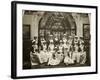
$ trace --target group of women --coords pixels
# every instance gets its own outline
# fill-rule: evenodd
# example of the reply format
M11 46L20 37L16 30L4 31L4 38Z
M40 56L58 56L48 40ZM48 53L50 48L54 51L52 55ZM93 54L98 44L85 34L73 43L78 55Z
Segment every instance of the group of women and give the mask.
M49 66L53 66L62 64L63 63L64 65L77 64L85 64L86 62L86 54L84 42L83 37L79 37L75 36L74 37L70 36L66 37L65 35L62 39L58 39L57 37L53 38L55 37L51 37L48 41L43 37L42 36L39 40L35 37L33 41L32 40L33 45L32 43L32 49L30 53L31 65L39 65L44 64ZM52 36L54 35L49 35Z

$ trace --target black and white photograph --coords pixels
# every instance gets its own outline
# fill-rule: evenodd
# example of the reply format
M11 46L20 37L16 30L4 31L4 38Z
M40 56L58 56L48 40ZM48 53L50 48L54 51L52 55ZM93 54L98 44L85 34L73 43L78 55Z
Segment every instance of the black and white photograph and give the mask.
M76 75L85 74L96 74L97 72L97 8L96 6L80 5L73 5L61 4L45 3L25 2L19 2L16 1L12 2L12 72L12 78L16 79L17 78L43 77L56 76Z
M90 58L91 54L90 52L91 46L90 48L91 43L90 42L91 40L90 35L91 37L90 30L90 20L91 14L87 13L83 13L65 12L57 12L45 11L23 10L23 48L23 69L27 69L46 68L50 68L69 67L77 67L90 66L91 64ZM89 25L84 25L87 24ZM30 26L27 26L28 25Z

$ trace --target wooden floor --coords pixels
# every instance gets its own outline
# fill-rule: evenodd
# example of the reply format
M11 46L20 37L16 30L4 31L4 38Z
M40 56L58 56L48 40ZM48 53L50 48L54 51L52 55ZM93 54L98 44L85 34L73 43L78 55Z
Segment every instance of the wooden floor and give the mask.
M65 65L64 63L58 64L60 65L50 66L52 65L47 65L47 63L43 63L43 64L32 66L29 68L26 69L38 69L51 68L58 68L71 67L80 67L89 66L91 65L86 63L84 64L73 64Z

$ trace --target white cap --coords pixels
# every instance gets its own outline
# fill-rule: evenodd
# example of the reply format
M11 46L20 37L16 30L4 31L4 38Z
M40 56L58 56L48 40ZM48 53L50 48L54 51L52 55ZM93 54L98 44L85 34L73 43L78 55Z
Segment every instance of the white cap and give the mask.
M61 39L60 42L63 42Z
M50 42L53 42L53 40L50 40Z
M48 36L52 36L54 35L50 35Z

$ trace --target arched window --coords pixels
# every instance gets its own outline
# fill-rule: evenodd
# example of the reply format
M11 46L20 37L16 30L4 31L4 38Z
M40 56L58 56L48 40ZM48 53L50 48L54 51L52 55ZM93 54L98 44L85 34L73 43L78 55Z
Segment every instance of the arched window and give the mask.
M70 35L74 35L72 34L76 35L76 24L74 18L72 17L72 13L64 12L45 12L41 19L40 18L39 27L39 34L40 38L41 36L45 38L46 39L48 39L49 35L51 34L58 37L59 39L62 38L63 34L67 33L65 34Z

